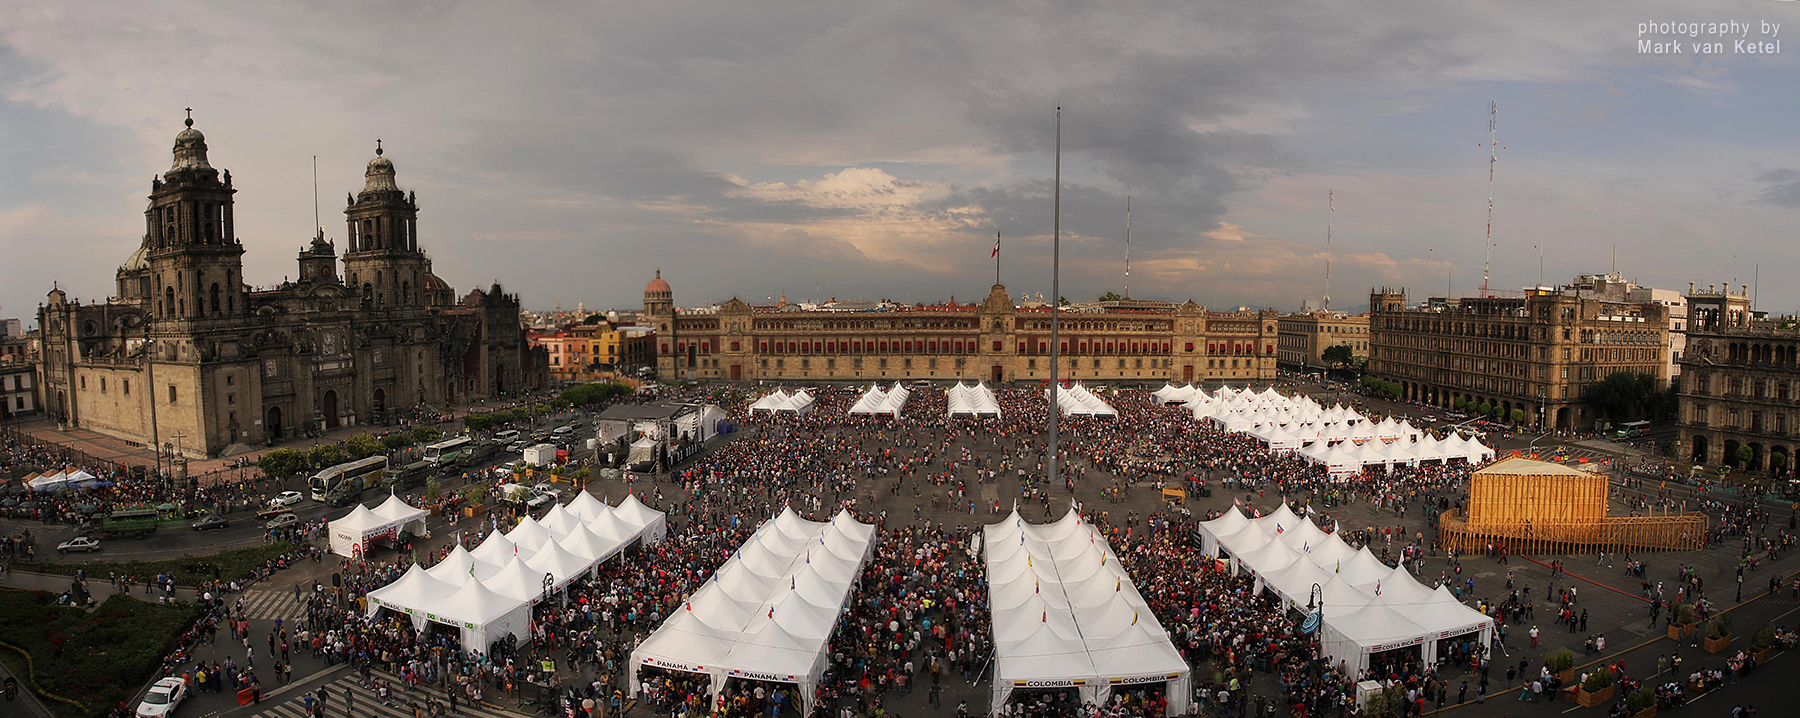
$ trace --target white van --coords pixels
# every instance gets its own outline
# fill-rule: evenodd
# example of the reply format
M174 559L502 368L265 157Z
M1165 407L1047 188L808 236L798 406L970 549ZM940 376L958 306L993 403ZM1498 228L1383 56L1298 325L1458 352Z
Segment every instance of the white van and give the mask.
M501 444L509 444L518 439L520 435L519 431L512 429L507 429L495 433L490 439Z

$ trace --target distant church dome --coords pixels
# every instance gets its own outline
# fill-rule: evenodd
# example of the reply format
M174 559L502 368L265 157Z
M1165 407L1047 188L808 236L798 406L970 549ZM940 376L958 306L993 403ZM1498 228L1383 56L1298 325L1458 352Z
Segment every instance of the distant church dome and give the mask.
M149 268L147 257L147 246L141 245L130 256L127 261L122 267L122 270L127 272L143 270Z
M648 283L645 290L646 294L655 293L670 293L671 289L670 285L660 277L660 269L657 269L655 278Z
M393 163L383 156L383 152L378 139L377 143L376 156L369 162L365 174L365 185L364 192L391 191L399 191L395 179L395 169Z

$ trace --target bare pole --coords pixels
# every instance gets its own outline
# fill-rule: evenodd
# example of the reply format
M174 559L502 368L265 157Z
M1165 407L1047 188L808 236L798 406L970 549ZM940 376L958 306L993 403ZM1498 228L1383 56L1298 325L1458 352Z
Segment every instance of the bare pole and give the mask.
M1489 145L1490 153L1490 183L1488 201L1488 212L1485 245L1486 258L1484 262L1483 280L1481 290L1481 296L1490 296L1489 287L1489 276L1491 264L1491 251L1494 245L1492 239L1492 221L1494 202L1493 198L1494 180L1494 171L1497 160L1497 99L1490 102L1490 141Z
M1131 206L1131 198L1128 194L1127 199L1125 226L1125 267L1124 296L1126 300L1130 298L1129 291L1130 249L1129 238Z
M318 195L317 162L317 156L313 155L314 202L315 216L315 237L322 237L322 226L320 222L320 215Z
M1332 218L1334 214L1334 192L1328 188L1328 205L1327 248L1325 260L1325 289L1323 297L1323 308L1329 312L1330 293L1330 267L1332 243Z
M1053 250L1051 339L1050 347L1049 440L1047 465L1048 469L1047 479L1050 486L1056 485L1058 475L1057 456L1059 444L1058 363L1059 357L1060 269L1060 145L1061 109L1059 105L1056 109L1056 124L1053 205Z

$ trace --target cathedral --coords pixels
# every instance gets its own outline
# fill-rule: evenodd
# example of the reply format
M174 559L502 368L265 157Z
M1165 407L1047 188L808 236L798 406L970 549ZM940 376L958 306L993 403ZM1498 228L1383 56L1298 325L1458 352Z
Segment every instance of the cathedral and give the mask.
M495 285L460 298L436 275L419 239L416 195L399 189L394 164L377 145L362 191L346 198L347 233L340 274L338 248L318 231L298 254L298 278L271 288L253 288L242 275L243 242L234 231L232 175L209 165L206 141L190 119L176 137L171 168L152 182L141 245L116 272L116 295L102 303L83 303L54 288L38 311L42 342L39 380L46 409L55 420L143 445L156 440L190 459L215 456L232 444L257 445L349 425L384 424L412 407L446 405L545 387L548 361L543 349L528 347L519 318L520 299Z

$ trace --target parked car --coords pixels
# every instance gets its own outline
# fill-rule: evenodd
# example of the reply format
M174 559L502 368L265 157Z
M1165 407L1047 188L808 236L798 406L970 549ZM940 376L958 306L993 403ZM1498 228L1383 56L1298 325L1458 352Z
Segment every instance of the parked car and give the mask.
M269 521L265 525L265 529L276 529L294 525L299 523L300 519L296 514L288 513L277 517Z
M229 521L223 517L213 515L203 517L191 524L191 528L196 531L203 531L215 529L222 529L229 526Z
M507 445L506 450L509 453L521 453L526 448L532 445L532 442L525 440L519 440Z
M528 509L534 510L549 504L555 501L555 497L544 493L533 491L531 497L525 502Z
M187 695L186 684L180 676L171 676L159 680L153 684L137 708L135 714L139 718L163 718L172 714Z
M562 491L547 483L541 483L533 486L532 488L539 493L550 496L554 499L560 500Z
M270 501L272 504L282 506L292 506L296 504L303 498L303 494L297 491L283 491Z
M78 536L57 546L58 553L66 553L70 551L75 551L90 552L100 550L101 546L99 541L93 538L82 536Z

